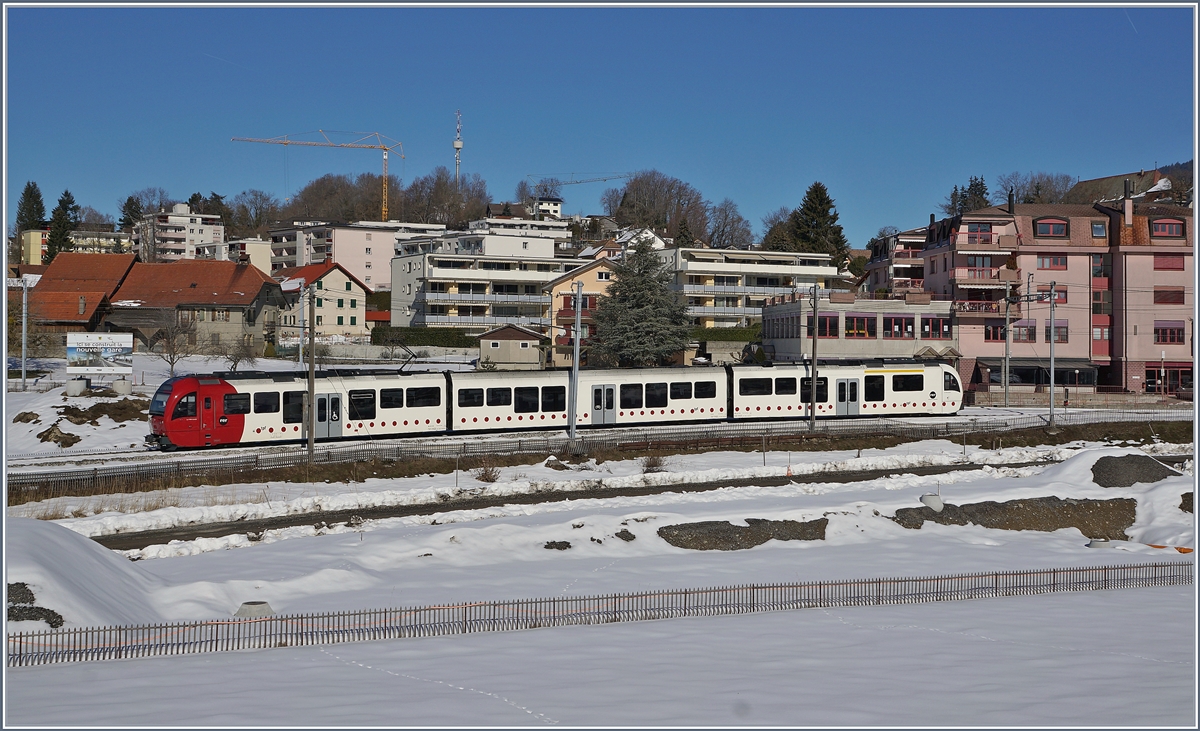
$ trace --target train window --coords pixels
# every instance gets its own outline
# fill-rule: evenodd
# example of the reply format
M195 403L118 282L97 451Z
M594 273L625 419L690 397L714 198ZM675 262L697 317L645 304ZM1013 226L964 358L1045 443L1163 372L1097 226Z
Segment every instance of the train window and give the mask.
M958 380L953 374L944 371L944 391L961 391Z
M372 389L364 390L349 390L348 395L348 416L350 420L371 419L376 418L376 392Z
M692 399L692 383L688 382L675 382L670 384L670 398L674 400L688 399Z
M794 377L788 377L786 378L777 378L774 380L775 392L776 395L793 395L797 393L797 379Z
M284 423L303 423L303 406L306 395L306 391L285 391L283 394L283 407L282 414Z
M327 399L324 397L317 398L316 421L319 423L323 423L327 421Z
M427 407L434 407L440 405L440 401L441 389L437 387L422 387L420 388L409 388L406 395L407 403L410 408Z
M845 403L847 399L846 381L842 380L837 382L837 401L840 403Z
M539 389L536 387L519 387L514 389L515 393L515 400L514 411L517 413L526 413L537 412L539 409Z
M484 404L484 390L480 388L478 389L459 389L457 397L457 402L459 407L482 407Z
M695 397L698 399L703 399L716 398L716 381L703 381L695 383Z
M205 410L212 410L212 401L211 397L204 397L204 406Z
M486 390L486 402L487 406L507 406L512 404L512 390L509 388L490 388Z
M541 397L542 397L541 408L542 412L560 412L566 410L566 386L547 386L542 388Z
M164 415L166 403L171 394L174 380L179 380L174 378L163 383L156 392L149 407L149 415Z
M662 383L650 383L645 385L645 403L647 408L659 408L667 406L668 386L666 382Z
M772 394L772 380L769 378L745 378L740 380L739 385L739 394L743 396L763 396Z
M881 402L885 400L885 377L881 375L868 375L864 377L864 401L871 402Z
M828 402L828 397L827 378L817 378L816 400L819 404ZM801 378L801 401L804 403L810 403L812 399L812 378Z
M277 413L280 409L280 396L278 392L262 392L253 394L254 413Z
M196 408L197 402L196 393L194 392L185 396L178 401L172 413L172 419L196 416Z
M224 413L228 415L235 414L245 414L250 413L251 405L251 394L225 394L223 398L223 407Z
M897 374L892 376L892 390L895 392L919 392L924 390L924 373L920 374Z
M597 388L593 389L594 401L593 408L598 411L603 410L603 388Z
M388 409L403 408L404 404L404 389L400 388L394 388L392 389L381 389L379 393L380 398L379 405L381 409Z
M624 384L620 386L620 409L631 409L642 408L643 404L643 388L641 384Z

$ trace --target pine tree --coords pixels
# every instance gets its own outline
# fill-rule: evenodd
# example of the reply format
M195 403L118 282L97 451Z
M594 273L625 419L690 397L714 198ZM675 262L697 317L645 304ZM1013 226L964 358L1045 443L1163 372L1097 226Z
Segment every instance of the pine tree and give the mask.
M76 229L79 223L80 207L75 201L69 190L65 190L51 214L50 227L47 239L46 250L43 256L43 264L50 264L59 252L71 250L74 246L69 234Z
M845 259L849 250L849 244L838 221L838 217L833 199L829 196L827 188L818 180L812 184L807 191L800 207L793 212L789 219L797 251L830 254L834 263L840 265Z
M686 348L690 339L690 326L685 304L669 287L673 275L651 247L647 238L634 243L614 265L612 279L607 295L601 296L594 314L596 331L591 350L591 356L625 367L662 364L670 357Z
M136 196L130 195L120 207L121 217L119 221L119 225L123 231L131 232L141 220L144 214L142 203Z
M24 260L22 253L21 234L25 231L40 229L45 217L45 208L40 189L34 181L27 181L18 202L14 232L16 237L10 242L9 255L10 261Z
M674 246L678 248L690 248L695 247L696 243L695 238L690 230L686 217L680 219L679 231L674 239Z

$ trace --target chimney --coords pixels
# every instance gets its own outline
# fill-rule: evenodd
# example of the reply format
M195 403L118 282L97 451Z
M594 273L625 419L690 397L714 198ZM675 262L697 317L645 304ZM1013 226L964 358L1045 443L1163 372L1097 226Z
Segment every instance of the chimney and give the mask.
M79 296L78 313L79 315L83 315L86 310L86 300L85 296Z
M931 213L930 215L929 222L930 227L932 228L935 223L935 214Z
M1133 224L1133 202L1131 196L1131 188L1129 179L1125 179L1124 184L1124 197L1123 201L1124 213L1124 225L1130 228Z
M1008 206L1010 215L1015 215L1015 193L1013 188L1010 188L1008 194Z

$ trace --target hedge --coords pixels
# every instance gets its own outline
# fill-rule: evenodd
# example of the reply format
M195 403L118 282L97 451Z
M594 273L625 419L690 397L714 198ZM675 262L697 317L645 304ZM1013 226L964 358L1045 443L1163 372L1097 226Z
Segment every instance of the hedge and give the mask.
M407 327L393 327L389 325L379 324L372 329L370 342L374 345L387 345L396 341L392 339L399 335L399 341L410 347L416 346L458 348L478 348L478 338L465 335L462 331L454 328Z
M696 328L692 330L691 337L693 341L707 342L730 341L751 342L758 341L761 336L761 325L756 325L749 327L723 328Z

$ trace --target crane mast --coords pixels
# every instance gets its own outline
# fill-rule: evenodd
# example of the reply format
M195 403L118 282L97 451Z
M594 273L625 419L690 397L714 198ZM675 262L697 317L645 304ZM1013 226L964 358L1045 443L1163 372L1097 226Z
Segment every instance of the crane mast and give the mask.
M316 131L324 137L324 141L295 140L288 135L272 138L261 138L233 137L232 141L287 145L363 149L375 149L382 150L383 157L382 204L382 221L388 221L388 152L394 149L400 149L400 157L404 158L402 143L377 133L349 133L364 135L353 142L347 143L334 143L322 129ZM374 145L365 141L374 138Z

